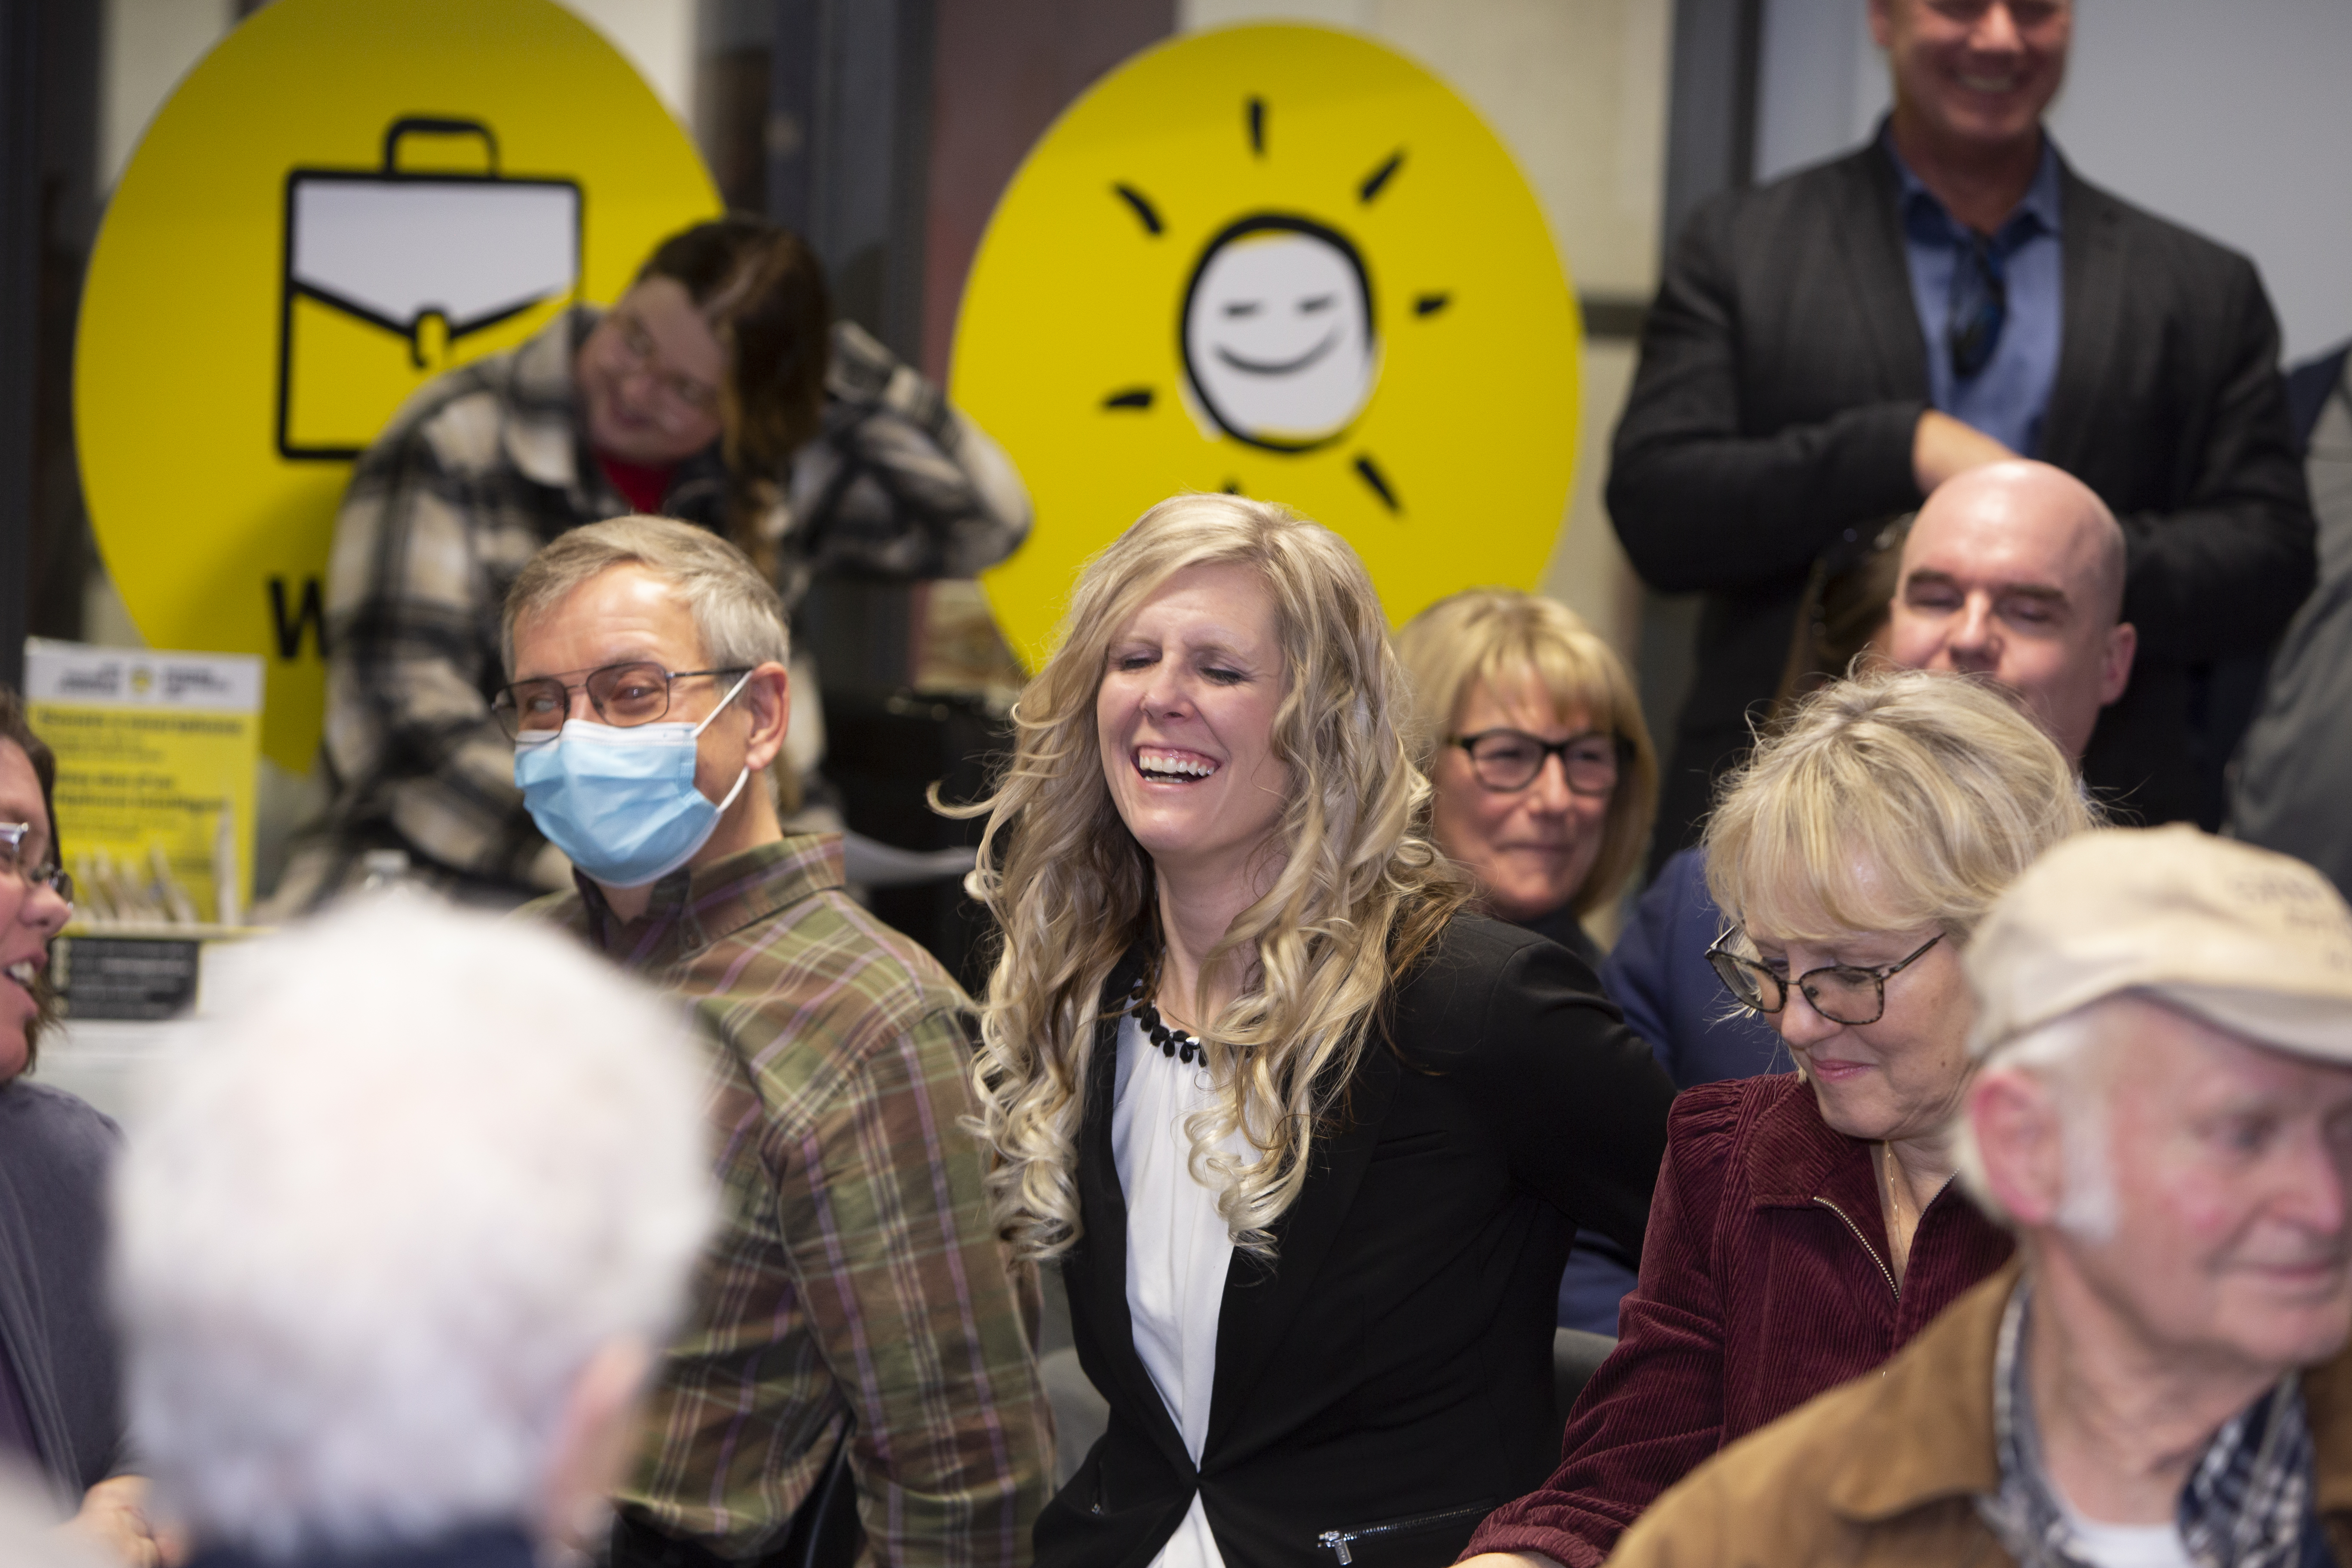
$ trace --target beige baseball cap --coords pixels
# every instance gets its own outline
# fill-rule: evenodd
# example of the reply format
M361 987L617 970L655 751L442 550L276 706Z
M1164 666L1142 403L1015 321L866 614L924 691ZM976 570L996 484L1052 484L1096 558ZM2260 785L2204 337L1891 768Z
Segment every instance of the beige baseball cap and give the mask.
M2323 874L2290 857L2178 825L2153 829L2104 829L2075 836L2047 850L1996 902L1968 945L1964 963L1979 1005L1969 1048L1979 1058L2020 1035L2119 992L2140 992L2181 1008L2231 1034L2305 1056L2352 1065L2352 910Z

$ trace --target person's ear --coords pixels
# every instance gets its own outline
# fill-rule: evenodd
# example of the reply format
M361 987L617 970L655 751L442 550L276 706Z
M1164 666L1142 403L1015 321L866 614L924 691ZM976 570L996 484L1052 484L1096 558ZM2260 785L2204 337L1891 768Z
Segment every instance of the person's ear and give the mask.
M2137 650L2137 630L2131 623L2120 622L2109 631L2102 656L2098 702L2103 707L2112 704L2121 697L2127 687Z
M1885 50L1891 47L1893 39L1893 19L1890 9L1901 0L1868 0L1867 14L1872 38L1878 48Z
M2052 1224L2065 1193L2066 1173L2061 1112L2048 1084L2038 1075L2021 1068L1995 1066L1981 1071L1967 1095L1966 1108L1988 1189L1998 1205L2020 1225L2031 1227Z
M642 1337L631 1335L608 1341L598 1347L572 1381L553 1432L538 1501L539 1533L541 1541L596 1555L610 1524L609 1500L635 1449L637 1401L652 1363L651 1348Z
M789 727L791 712L790 675L785 666L771 660L755 668L747 679L740 700L751 721L747 740L746 764L755 773L766 769L782 753Z

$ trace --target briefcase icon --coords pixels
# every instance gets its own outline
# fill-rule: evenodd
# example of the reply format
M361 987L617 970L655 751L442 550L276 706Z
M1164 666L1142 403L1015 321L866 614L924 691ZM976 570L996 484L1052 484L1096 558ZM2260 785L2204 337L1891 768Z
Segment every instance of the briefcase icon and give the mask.
M579 184L569 179L503 175L492 129L479 121L412 117L394 121L385 133L381 169L295 169L287 178L277 442L289 459L350 459L371 442L404 400L425 381L451 366L519 345L578 299L582 275L583 203ZM477 137L488 151L487 168L480 174L402 170L398 155L404 137Z

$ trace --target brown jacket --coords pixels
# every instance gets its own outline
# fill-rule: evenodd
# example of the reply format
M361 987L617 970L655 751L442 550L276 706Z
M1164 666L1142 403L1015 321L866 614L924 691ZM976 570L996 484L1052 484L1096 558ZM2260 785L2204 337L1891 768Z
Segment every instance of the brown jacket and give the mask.
M1664 1495L1619 1542L1611 1568L1810 1568L1816 1564L1924 1568L1995 1568L2013 1561L1978 1515L1973 1498L1998 1488L1992 1393L1995 1337L2020 1267L2014 1262L1958 1300L1887 1365L1832 1390L1724 1450ZM2352 1564L2352 1350L2305 1375L2304 1389L2316 1451L2317 1504L2337 1562Z

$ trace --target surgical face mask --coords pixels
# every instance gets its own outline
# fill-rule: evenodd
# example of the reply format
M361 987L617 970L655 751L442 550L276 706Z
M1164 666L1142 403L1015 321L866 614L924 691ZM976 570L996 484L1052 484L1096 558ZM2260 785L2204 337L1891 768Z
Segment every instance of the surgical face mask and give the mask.
M588 721L567 721L552 740L517 750L514 777L536 826L583 872L604 886L633 889L656 881L689 860L704 846L751 776L747 764L724 800L715 805L695 786L698 735L742 690L747 673L702 722L664 721L622 728Z

